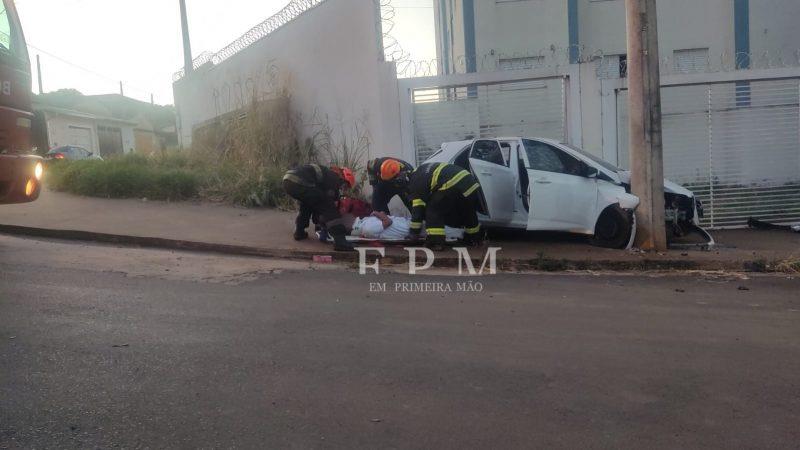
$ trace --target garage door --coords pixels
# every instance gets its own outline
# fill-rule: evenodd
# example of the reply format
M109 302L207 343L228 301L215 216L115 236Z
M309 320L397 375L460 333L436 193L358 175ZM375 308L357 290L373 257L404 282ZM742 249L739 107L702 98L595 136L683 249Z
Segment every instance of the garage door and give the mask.
M68 138L69 142L65 144L80 147L82 147L90 151L94 151L92 135L92 130L89 128L73 126L68 126Z

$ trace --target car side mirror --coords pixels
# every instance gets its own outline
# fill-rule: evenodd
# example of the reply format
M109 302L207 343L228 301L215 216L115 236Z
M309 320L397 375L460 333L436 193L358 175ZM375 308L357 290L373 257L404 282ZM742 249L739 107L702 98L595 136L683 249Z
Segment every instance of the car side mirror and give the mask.
M584 176L588 178L597 178L599 173L598 169L594 167L586 165L584 169Z

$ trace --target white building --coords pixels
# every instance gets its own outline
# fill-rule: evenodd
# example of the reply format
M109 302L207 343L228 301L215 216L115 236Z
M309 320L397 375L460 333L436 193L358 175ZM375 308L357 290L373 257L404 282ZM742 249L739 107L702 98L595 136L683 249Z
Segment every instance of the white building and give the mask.
M434 0L437 34L437 47L442 73L471 72L492 67L502 69L559 63L551 59L565 56L575 62L597 56L624 56L626 52L626 28L624 0ZM709 57L713 65L737 62L741 66L787 63L797 64L800 33L796 27L800 16L800 2L793 0L663 0L658 2L660 57L673 61L673 70L702 70ZM746 55L753 55L749 62Z
M35 109L43 115L46 128L47 142L49 149L67 145L85 148L91 152L104 157L132 152L136 147L135 129L138 123L84 112L51 106L37 105Z

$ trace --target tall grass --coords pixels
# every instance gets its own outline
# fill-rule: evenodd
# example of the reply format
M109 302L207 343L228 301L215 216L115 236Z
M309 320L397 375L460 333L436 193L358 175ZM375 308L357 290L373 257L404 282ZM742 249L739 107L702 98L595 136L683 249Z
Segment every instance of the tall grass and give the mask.
M114 198L146 198L160 200L179 200L198 198L250 206L289 208L293 203L282 190L282 178L288 168L302 163L313 162L350 167L362 174L361 186L365 180L364 168L370 145L369 136L357 125L347 134L343 129L337 138L327 122L314 125L312 135L300 144L297 132L300 120L291 114L288 99L281 98L276 100L253 102L247 109L225 115L195 131L192 149L183 151L177 150L146 156L132 154L110 158L105 161L56 161L48 168L48 184L53 189L81 195Z
M193 167L185 156L173 154L150 158L138 155L128 155L103 161L55 161L48 164L46 181L52 189L87 196L114 198L146 198L162 200L183 200L196 197L203 182L202 172Z

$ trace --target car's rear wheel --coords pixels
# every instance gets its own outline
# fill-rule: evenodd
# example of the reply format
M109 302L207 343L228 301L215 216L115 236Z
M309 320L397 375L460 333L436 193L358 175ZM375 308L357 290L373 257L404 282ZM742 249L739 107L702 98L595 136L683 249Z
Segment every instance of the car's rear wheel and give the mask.
M598 246L607 248L622 249L626 248L630 240L633 230L633 217L631 212L626 211L615 205L609 207L600 215L595 228L595 234L592 239L592 244Z

